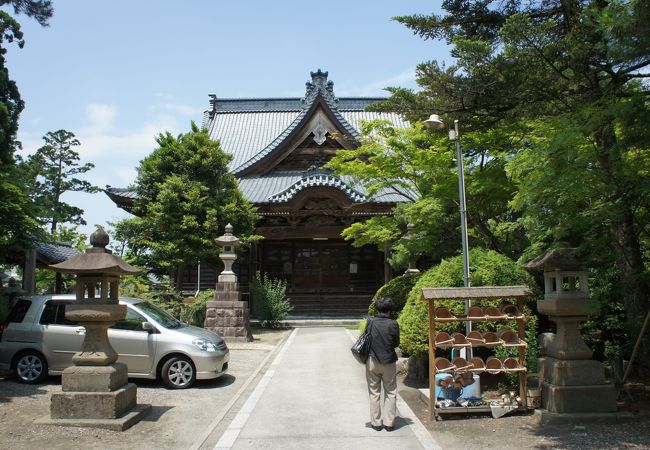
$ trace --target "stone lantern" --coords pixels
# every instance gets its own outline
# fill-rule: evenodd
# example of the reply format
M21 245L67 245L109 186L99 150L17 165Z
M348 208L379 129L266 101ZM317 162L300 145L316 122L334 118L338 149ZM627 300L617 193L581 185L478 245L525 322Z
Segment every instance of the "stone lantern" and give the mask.
M224 265L224 269L219 276L215 291L214 301L208 302L206 306L206 316L204 328L216 333L228 342L249 342L253 340L247 302L241 300L241 296L238 290L237 278L231 267L237 258L235 249L241 241L233 234L233 226L229 223L225 228L225 234L214 240L223 249L219 256Z
M232 283L237 283L237 278L235 274L232 270L232 266L237 258L235 251L235 249L240 243L239 239L232 234L233 228L231 224L227 224L225 228L225 234L215 239L215 242L222 247L222 251L219 255L219 257L222 261L224 265L224 269L218 277L218 282Z
M44 422L61 425L101 427L116 430L124 430L138 421L150 409L150 405L137 405L137 389L135 384L128 382L128 369L125 364L117 363L118 356L109 341L107 329L117 321L126 318L127 306L119 304L119 281L122 274L136 274L140 272L105 248L109 242L109 236L101 226L89 237L92 248L64 262L50 266L54 271L76 274L76 303L66 306L66 319L81 324L86 330L82 348L71 357L74 365L64 370L62 376L62 392L52 394L50 408L50 420Z
M409 260L409 265L404 274L411 274L420 273L420 271L416 266L420 253L414 253ZM408 223L406 229L407 227L407 234L401 239L406 240L411 240L415 239L414 235L414 231L416 227L414 223Z
M616 410L616 393L613 385L605 383L603 363L591 360L592 352L583 340L580 330L580 323L588 318L587 303L589 298L588 279L587 273L573 255L574 249L566 248L557 248L525 265L528 270L542 270L544 275L545 294L544 299L536 301L538 312L549 316L550 320L556 323L557 330L543 350L546 356L539 359L540 375L542 379L542 406L549 411L557 413L581 413L612 412Z

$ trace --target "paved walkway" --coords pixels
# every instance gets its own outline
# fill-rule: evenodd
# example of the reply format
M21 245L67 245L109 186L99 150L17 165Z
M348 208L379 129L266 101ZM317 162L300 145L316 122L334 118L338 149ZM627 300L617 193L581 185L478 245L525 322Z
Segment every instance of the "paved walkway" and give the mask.
M344 328L325 327L321 328L299 328L294 330L253 392L219 440L215 449L426 449L440 448L404 402L398 401L399 418L395 421L396 429L392 432L374 430L370 427L367 389L365 379L365 367L357 363L350 354L349 349L352 343L351 334Z

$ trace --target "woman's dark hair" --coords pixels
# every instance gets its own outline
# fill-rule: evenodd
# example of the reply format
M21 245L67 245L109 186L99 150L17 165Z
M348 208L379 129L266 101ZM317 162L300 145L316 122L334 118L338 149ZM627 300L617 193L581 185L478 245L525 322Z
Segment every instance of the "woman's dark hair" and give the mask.
M375 304L377 312L387 314L385 313L389 313L394 310L394 304L392 299L388 297L380 297L376 300Z

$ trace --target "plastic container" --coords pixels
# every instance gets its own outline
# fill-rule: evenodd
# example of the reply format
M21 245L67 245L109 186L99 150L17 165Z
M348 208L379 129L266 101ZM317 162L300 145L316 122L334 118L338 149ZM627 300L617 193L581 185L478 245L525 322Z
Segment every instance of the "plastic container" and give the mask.
M474 383L471 384L460 389L453 388L453 386L444 388L438 385L438 381L449 376L450 375L441 373L435 375L435 392L436 399L447 399L455 401L459 397L467 398L472 397L481 397L480 386L480 376L477 374L473 374Z

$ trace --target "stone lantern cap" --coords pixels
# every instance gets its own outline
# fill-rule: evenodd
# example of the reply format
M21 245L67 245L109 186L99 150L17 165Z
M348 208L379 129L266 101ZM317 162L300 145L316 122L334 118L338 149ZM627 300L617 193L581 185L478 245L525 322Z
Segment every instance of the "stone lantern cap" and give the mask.
M232 234L233 230L233 226L230 223L225 226L225 234L215 239L215 242L219 245L223 247L228 246L232 246L234 247L240 244L240 240Z
M553 249L525 264L524 267L531 271L537 270L546 271L554 271L558 270L563 271L580 271L584 270L582 263L577 260L574 255L576 250L575 248L561 247L562 248Z
M87 273L107 273L133 275L141 272L126 262L119 256L113 255L111 251L105 248L109 241L109 236L100 225L97 229L90 237L91 248L87 249L85 253L79 254L63 262L48 266L57 272L82 274Z

